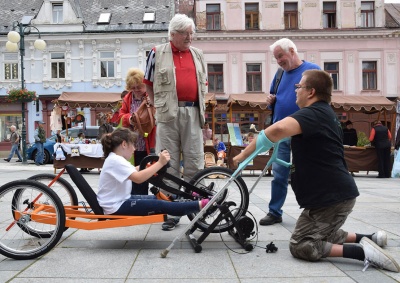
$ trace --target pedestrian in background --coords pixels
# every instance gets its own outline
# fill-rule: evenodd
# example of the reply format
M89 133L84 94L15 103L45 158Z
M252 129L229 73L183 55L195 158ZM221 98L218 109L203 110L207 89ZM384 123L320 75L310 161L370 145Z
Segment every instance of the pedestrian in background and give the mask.
M375 121L372 129L370 135L369 140L374 144L376 151L378 159L378 174L377 178L391 178L391 162L390 158L391 150L391 140L392 136L390 130L386 126L382 125L381 121Z
M46 141L46 133L43 127L43 125L46 123L42 121L37 121L37 127L35 130L34 135L35 143L37 150L36 154L35 163L38 166L43 165L44 159L44 144Z
M144 100L147 99L146 86L143 82L144 76L144 72L137 68L130 68L128 71L125 82L128 93L124 96L122 106L119 112L119 118L122 122L122 126L130 129L138 134L138 138L136 140L134 155L134 162L136 166L139 166L142 160L153 151L155 150L156 136L156 127L153 128L152 131L145 136L142 134L130 124L130 120L133 113L137 111ZM147 181L140 184L132 183L132 195L148 195L148 183Z
M16 126L14 125L13 124L10 128L11 134L10 138L10 142L12 146L10 153L8 157L8 158L3 159L8 162L9 162L16 152L18 159L16 162L22 162L22 156L20 155L19 148L20 137L18 133L16 131Z
M321 69L318 65L300 59L298 54L296 45L290 40L286 38L282 38L270 46L270 50L277 61L278 65L284 70L281 78L277 78L276 74L270 88L270 92L275 94L267 96L267 102L274 110L272 120L274 124L300 109L296 104L296 90L295 86L300 80L304 71L311 69ZM273 178L271 185L271 198L269 204L269 211L267 215L260 220L260 225L270 225L282 222L282 207L285 201L287 193L289 174L289 168L274 162L272 166ZM290 140L281 143L279 149L277 157L282 160L288 162L290 161ZM275 87L279 80L279 87Z

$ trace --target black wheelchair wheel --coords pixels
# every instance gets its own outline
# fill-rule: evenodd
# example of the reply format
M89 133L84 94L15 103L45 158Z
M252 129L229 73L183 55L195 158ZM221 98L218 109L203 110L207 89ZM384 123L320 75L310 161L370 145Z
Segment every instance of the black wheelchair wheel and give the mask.
M15 259L31 259L36 258L48 252L57 244L61 237L65 226L65 213L63 204L55 192L42 183L32 180L18 180L7 183L0 187L0 215L2 216L0 220L0 253L5 256Z
M238 220L242 216L246 214L249 203L249 195L247 187L243 179L239 176L234 179L227 188L226 193L223 193L217 201L220 204L224 202L233 202L237 205L230 208L235 219ZM203 189L212 188L213 196L224 187L233 173L233 171L224 167L214 166L216 167L210 167L198 172L192 179L190 183L195 186ZM210 226L219 214L219 210L217 210L212 213L202 218L195 223L197 227L204 231ZM233 223L229 221L223 220L211 231L214 233L224 232L232 228ZM197 215L195 214L188 215L190 221Z

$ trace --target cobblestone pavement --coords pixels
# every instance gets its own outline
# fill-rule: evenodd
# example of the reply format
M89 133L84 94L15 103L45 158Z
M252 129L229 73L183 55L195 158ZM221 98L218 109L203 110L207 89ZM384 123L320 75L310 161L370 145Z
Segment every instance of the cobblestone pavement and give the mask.
M161 223L146 225L90 231L71 229L65 231L58 245L47 254L38 259L18 261L0 255L0 282L163 282L283 282L330 282L381 282L400 282L400 274L376 269L371 267L362 273L363 262L346 259L327 259L314 263L310 263L293 258L288 249L288 243L297 218L300 212L293 193L290 188L284 208L283 222L272 226L258 226L258 242L252 241L258 246L252 251L246 254L227 233L212 234L204 241L202 253L195 253L186 238L182 238L173 248L166 258L161 258L160 254L182 230L185 224L190 222L183 217L180 225L174 231L161 231ZM361 172L354 175L361 194L353 211L344 226L346 230L364 233L372 233L378 230L385 230L388 235L388 246L384 248L400 263L400 192L399 179L376 179L376 172ZM54 173L52 165L39 166L16 163L16 159L8 163L0 161L0 185L13 180L26 178L39 173ZM249 210L258 221L267 213L271 177L263 177L251 195ZM83 176L95 190L99 176L97 169ZM243 176L248 188L252 187L258 176L249 174ZM264 247L272 241L278 248L277 253L266 253ZM69 176L65 173L63 177L70 182Z

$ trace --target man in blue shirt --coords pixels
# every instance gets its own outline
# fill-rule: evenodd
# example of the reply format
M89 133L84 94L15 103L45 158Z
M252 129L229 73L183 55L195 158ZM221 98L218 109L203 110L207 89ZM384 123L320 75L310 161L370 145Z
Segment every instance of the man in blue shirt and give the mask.
M290 40L286 38L282 38L270 46L270 49L276 59L278 64L284 71L275 94L267 96L267 103L274 108L274 113L272 119L274 123L280 121L300 109L296 104L296 99L295 86L300 80L304 71L311 69L321 69L318 65L300 59L298 54L296 45ZM269 225L282 222L282 207L286 199L289 174L289 168L278 164L274 163L272 167L274 177L271 184L271 199L269 205L269 211L267 215L260 220L260 225ZM290 162L290 140L280 143L278 158L287 162ZM270 89L270 93L274 93L276 81L275 76Z

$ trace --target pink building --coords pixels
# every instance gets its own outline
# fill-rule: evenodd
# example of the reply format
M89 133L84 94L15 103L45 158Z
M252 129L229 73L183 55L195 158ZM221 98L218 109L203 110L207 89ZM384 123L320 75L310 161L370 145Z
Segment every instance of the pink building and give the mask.
M301 59L317 63L321 68L331 73L334 80L334 96L363 96L374 97L379 96L393 99L399 96L400 88L399 72L400 40L400 5L392 4L384 4L384 0L372 1L319 1L315 0L299 1L247 1L197 0L195 4L195 9L197 32L193 46L203 49L208 66L209 92L215 93L220 105L232 94L269 93L270 84L278 67L277 63L269 49L270 45L278 39L285 37L292 39L297 46ZM369 122L378 118L384 120L383 114L345 113L337 113L343 121L351 119L356 129L369 133L370 127ZM243 124L245 130L250 123L258 124L258 128L263 128L267 114L250 110L247 114L239 113L233 114L233 121ZM216 131L226 141L226 131L223 124L231 118L223 106L217 113L217 124ZM394 115L385 118L393 125L395 121Z

